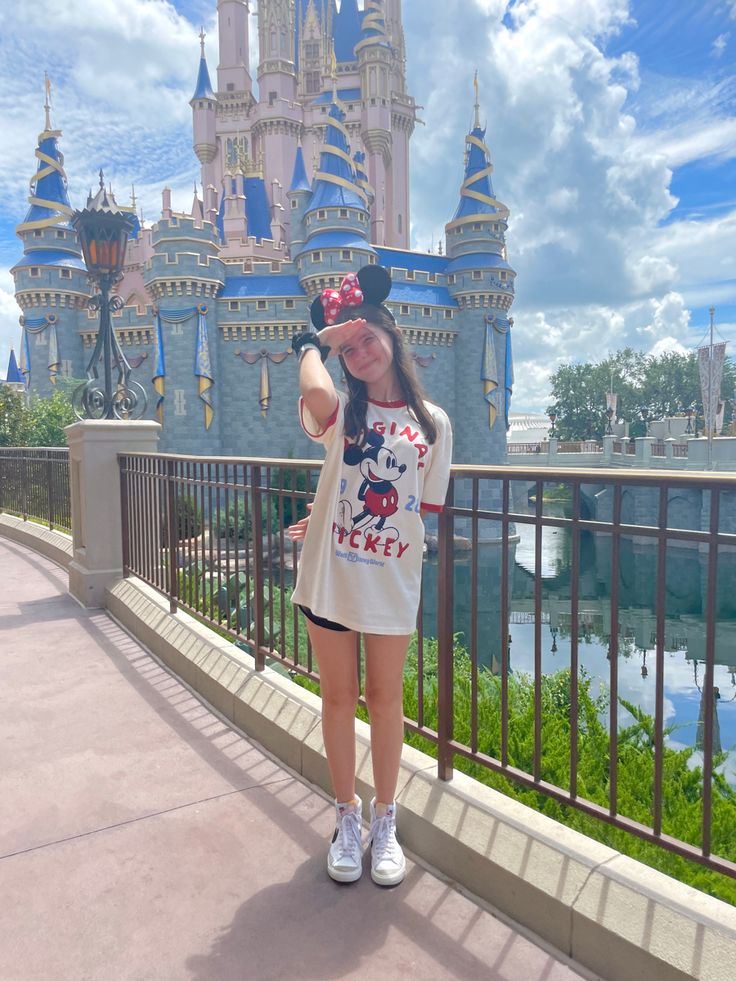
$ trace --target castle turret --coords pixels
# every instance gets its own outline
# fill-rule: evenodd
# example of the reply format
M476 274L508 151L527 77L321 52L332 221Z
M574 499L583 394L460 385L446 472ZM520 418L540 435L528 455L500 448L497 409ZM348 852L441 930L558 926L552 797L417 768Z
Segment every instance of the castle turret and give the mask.
M480 118L476 79L475 125L466 139L466 164L459 204L453 219L446 226L448 264L446 270L449 292L458 304L458 335L456 343L456 385L461 386L476 373L479 359L482 365L477 399L468 399L470 405L459 436L457 457L458 461L498 462L504 458L513 375L511 352L511 325L509 310L513 302L515 273L506 259L505 235L509 211L495 196L491 180L493 169Z
M165 389L165 401L157 406L164 422L162 445L164 449L175 447L181 452L194 452L202 447L205 436L217 445L221 420L218 410L220 360L217 339L217 299L225 284L225 269L212 225L200 216L201 204L197 197L193 205L194 216L177 213L170 209L170 195L164 192L163 216L151 229L152 256L145 264L145 285L157 308L155 346L151 363L157 383L157 397L150 400L154 406Z
M274 229L283 222L279 213L281 199L289 185L297 143L303 129L302 114L295 101L296 95L295 11L293 0L260 0L258 8L259 40L260 55L258 72L259 92L259 105L252 133L262 161L266 185L270 190ZM290 220L287 214L286 223Z
M295 258L301 284L307 294L311 296L327 287L339 286L345 274L376 260L376 252L368 242L369 226L369 214L365 192L358 185L350 153L348 133L344 124L345 114L334 100L327 119L326 138L321 150L320 166L315 178L313 191L305 217L307 241Z
M305 215L312 193L311 184L307 176L302 147L299 145L296 150L294 169L291 183L287 196L290 205L291 223L291 237L290 250L292 259L298 254L306 239Z
M204 46L205 35L203 30L200 34L201 52L199 68L195 91L190 103L193 113L193 147L201 165L202 185L206 188L216 183L215 159L217 154L216 115L217 101L212 88L205 55Z
M229 103L242 102L249 104L253 101L252 92L252 82L249 69L249 0L218 0L217 7L219 39L218 91Z
M51 128L49 98L51 85L46 79L45 128L39 136L35 155L38 161L37 169L30 181L29 210L16 230L23 243L24 256L10 271L14 275L16 299L23 312L21 320L24 332L21 354L21 369L28 379L32 374L34 391L48 395L59 373L80 378L83 374L82 354L79 345L79 315L91 293L87 273L76 234L70 222L73 211L69 201L63 154L59 149L60 130Z

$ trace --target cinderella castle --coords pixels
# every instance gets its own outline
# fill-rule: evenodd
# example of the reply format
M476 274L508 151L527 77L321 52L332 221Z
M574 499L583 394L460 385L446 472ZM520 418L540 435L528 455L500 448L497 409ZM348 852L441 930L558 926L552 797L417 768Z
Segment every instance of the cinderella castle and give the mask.
M150 415L162 423L161 450L186 454L312 457L320 452L298 429L296 410L298 374L289 338L308 327L310 303L323 288L339 286L345 274L373 262L389 268L394 284L388 304L404 333L428 397L446 408L454 423L456 463L497 463L504 460L512 379L511 336L515 273L507 261L505 242L509 210L496 199L476 88L475 124L466 138L465 172L455 213L447 225L445 255L410 250L409 146L418 110L406 87L405 49L400 0L342 0L338 10L336 0L258 0L259 57L256 97L249 64L250 0L217 0L219 62L215 77L209 71L201 35L201 53L192 100L193 148L202 175L188 214L172 210L170 189L163 189L161 218L144 228L132 205L126 208L134 219L119 294L125 303L112 320L135 381L147 389ZM50 395L59 376L84 379L96 337L98 314L87 307L92 292L71 218L80 201L69 198L59 131L51 126L47 96L45 129L39 136L27 214L17 228L24 253L12 270L21 317L20 362L11 369L34 394Z

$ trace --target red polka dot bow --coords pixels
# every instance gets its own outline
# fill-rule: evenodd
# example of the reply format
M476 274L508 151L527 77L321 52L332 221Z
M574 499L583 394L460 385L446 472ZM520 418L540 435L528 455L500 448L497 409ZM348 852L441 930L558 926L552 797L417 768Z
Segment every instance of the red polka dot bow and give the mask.
M344 308L354 306L360 306L364 301L364 294L360 287L358 278L355 273L349 273L344 278L339 290L329 289L324 290L321 295L321 300L325 313L325 323L329 326L334 325Z

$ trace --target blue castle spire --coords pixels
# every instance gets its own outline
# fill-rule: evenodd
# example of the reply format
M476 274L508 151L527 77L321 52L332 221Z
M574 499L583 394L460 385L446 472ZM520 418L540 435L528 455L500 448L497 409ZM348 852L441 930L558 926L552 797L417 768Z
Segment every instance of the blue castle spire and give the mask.
M64 166L64 158L57 143L62 132L51 129L50 118L50 82L46 76L45 128L38 138L38 145L35 153L38 163L36 172L30 181L29 209L23 222L17 226L16 230L19 234L28 231L53 227L58 227L72 230L70 220L73 213L68 196L68 186Z
M11 348L6 377L5 381L10 384L24 384L24 379L18 367L16 357L13 349Z
M307 176L302 147L303 146L299 145L296 152L294 168L291 185L289 189L291 192L300 191L311 191L311 185Z
M338 63L352 62L356 60L355 48L362 38L361 24L357 0L342 0L341 7L333 22L333 35L335 55Z
M212 87L204 50L204 31L202 27L200 35L201 53L199 68L196 86L192 101L205 99L213 101L217 101Z
M309 211L327 207L352 207L366 210L366 200L364 194L357 185L351 158L348 133L344 124L345 114L334 101L328 119L326 138L322 148L319 171L315 176L314 192L310 204Z

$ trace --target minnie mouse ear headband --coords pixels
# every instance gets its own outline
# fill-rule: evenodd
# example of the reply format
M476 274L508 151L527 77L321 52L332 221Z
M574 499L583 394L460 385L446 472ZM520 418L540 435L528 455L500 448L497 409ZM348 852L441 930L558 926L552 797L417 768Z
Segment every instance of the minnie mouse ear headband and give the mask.
M357 274L351 272L345 276L338 290L326 289L314 301L310 310L312 323L317 330L333 325L337 322L344 310L364 304L380 306L389 295L393 283L388 270L381 266L369 265L362 268Z

